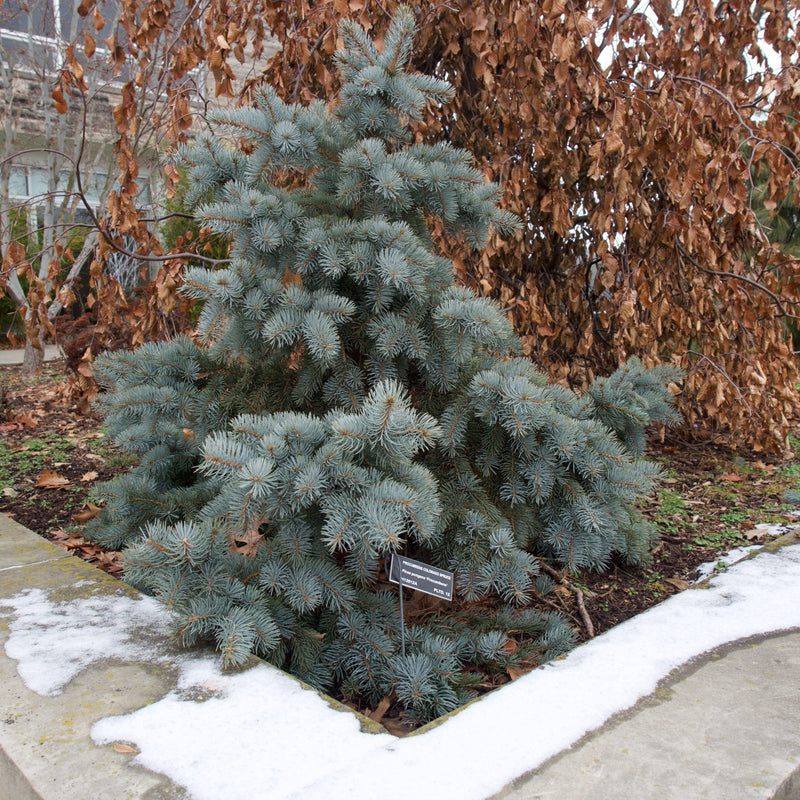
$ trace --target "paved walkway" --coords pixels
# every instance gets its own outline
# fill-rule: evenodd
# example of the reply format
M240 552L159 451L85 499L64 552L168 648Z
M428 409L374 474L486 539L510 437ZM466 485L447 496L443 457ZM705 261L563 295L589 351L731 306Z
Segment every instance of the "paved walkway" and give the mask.
M118 753L111 747L96 747L89 736L92 724L105 716L128 712L154 701L175 686L169 670L123 658L110 662L91 664L71 682L66 691L45 697L29 689L19 674L18 662L7 656L4 647L9 635L8 618L3 615L5 599L29 591L43 590L60 594L64 600L78 600L81 591L87 596L136 597L137 592L0 514L0 800L163 800L186 797L182 790L160 776L132 765L130 752ZM154 649L172 646L142 630L136 634L145 642L153 638ZM106 635L99 626L98 636Z
M0 366L22 365L23 361L24 351L20 349L14 349L10 350L0 349ZM64 356L57 345L44 345L44 358L45 362L58 360Z
M652 695L560 755L495 796L495 800L617 800L798 800L800 796L800 631L763 637L723 647L676 672Z

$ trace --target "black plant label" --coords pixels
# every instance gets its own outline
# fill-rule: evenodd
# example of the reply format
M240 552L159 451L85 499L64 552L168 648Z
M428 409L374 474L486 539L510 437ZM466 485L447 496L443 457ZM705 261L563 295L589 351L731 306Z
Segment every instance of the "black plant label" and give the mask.
M389 581L449 601L453 599L453 583L454 573L393 553L390 568Z

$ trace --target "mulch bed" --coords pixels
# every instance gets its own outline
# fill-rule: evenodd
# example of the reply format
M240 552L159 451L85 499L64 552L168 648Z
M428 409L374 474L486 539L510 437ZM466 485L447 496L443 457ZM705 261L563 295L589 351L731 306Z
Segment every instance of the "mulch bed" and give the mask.
M643 512L657 523L662 535L651 563L638 567L614 560L604 572L550 572L559 583L546 602L572 617L583 639L595 636L690 586L700 564L717 559L733 547L762 543L764 534L753 527L762 521L791 523L792 518L782 500L782 493L800 479L800 464L774 459L743 459L719 448L674 443L655 446L651 456L662 464L667 475L660 493L644 506ZM131 461L105 439L100 417L80 415L66 388L64 365L47 364L38 379L22 380L19 367L0 367L0 511L37 533L71 550L74 554L119 577L121 573L118 553L108 552L83 540L80 527L98 511L91 494L95 487L127 469ZM383 709L380 721L400 735L410 728ZM486 690L518 677L513 673L495 676Z
M92 501L92 489L127 469L128 458L105 440L99 416L79 414L68 397L63 364L45 364L40 377L23 382L19 367L0 367L0 445L2 449L0 476L12 479L0 482L0 511L31 530L70 549L77 555L117 576L121 571L118 554L108 553L84 541L80 535L80 526L97 514L98 508Z

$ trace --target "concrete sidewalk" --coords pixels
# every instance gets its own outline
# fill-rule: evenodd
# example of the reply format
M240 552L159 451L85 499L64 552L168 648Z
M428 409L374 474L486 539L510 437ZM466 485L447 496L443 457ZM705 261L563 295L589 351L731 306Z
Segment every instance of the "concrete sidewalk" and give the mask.
M24 351L20 349L0 349L0 366L7 366L20 365L23 363ZM44 361L47 362L58 360L63 357L63 353L58 345L44 345Z
M131 754L115 752L112 747L96 747L90 737L90 727L98 720L114 713L126 713L156 700L175 686L172 671L155 665L122 660L94 664L80 673L62 693L47 698L30 690L19 674L18 662L6 656L5 648L0 646L0 800L156 800L187 797L183 791L163 777L131 765ZM28 590L45 589L66 599L102 594L123 598L139 594L128 587L0 514L0 612L4 611L3 600ZM7 620L0 614L0 645L5 645L9 635ZM170 646L166 641L154 641L156 647Z
M800 800L800 632L795 631L739 642L706 655L671 675L655 693L566 751L495 796L495 800L601 800L621 798L641 800Z
M531 773L522 776L493 797L498 800L745 800L800 800L800 629L740 641L713 651L674 671L652 694ZM142 625L131 629L129 636L157 659L128 658L123 654L85 664L58 693L38 694L20 677L21 663L0 650L0 800L165 800L192 797L186 788L133 762L135 747L95 744L89 730L102 718L139 710L179 693L179 665L193 656L177 648L168 631ZM8 610L18 597L40 589L67 608L108 597L120 613L142 595L0 514L0 645L8 642L14 617ZM281 754L286 742L269 742L268 750L275 758L312 764L324 750L337 744L329 739L310 744L323 725L304 728L303 754ZM305 794L268 784L248 800L300 799ZM445 785L419 784L416 800L457 800ZM335 791L334 773L321 781L330 800L367 796L361 791ZM321 702L318 720L333 715L350 724L354 712L335 713ZM397 743L422 746L429 734L424 733ZM295 719L298 700L288 697L287 719ZM368 737L377 726L362 719L360 736ZM434 732L439 739L447 736L447 721ZM217 792L213 800L230 800L238 795ZM797 538L787 535L785 545L796 544ZM100 622L96 633L104 634L105 623ZM263 669L264 664L244 668Z

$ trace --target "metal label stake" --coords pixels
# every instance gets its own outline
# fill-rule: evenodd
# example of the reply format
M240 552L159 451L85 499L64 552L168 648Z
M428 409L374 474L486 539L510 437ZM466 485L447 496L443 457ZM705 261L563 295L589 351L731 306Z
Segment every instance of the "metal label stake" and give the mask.
M393 553L389 573L389 581L399 584L399 606L401 622L401 641L402 655L405 656L405 629L403 599L403 586L452 602L454 573Z
M399 604L401 627L401 648L402 656L405 657L405 628L404 619L403 596L403 587L401 583L398 588L399 594Z

